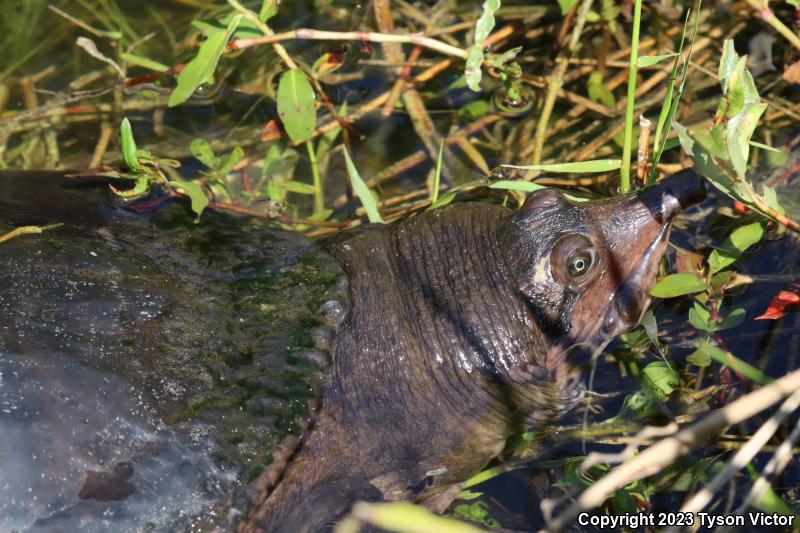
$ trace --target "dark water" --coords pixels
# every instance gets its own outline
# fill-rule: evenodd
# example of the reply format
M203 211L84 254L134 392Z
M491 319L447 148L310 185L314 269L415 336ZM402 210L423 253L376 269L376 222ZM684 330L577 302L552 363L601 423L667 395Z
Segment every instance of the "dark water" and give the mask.
M62 188L59 175L0 174L0 228L60 220L65 225L40 236L25 236L4 244L0 250L0 531L100 531L150 528L164 532L184 527L202 511L207 522L223 511L239 481L247 481L258 473L280 441L307 414L305 400L312 396L311 383L319 371L313 333L321 323L320 304L336 293L339 270L300 236L210 212L199 225L183 205L162 205L152 213L137 213L112 204L106 187Z

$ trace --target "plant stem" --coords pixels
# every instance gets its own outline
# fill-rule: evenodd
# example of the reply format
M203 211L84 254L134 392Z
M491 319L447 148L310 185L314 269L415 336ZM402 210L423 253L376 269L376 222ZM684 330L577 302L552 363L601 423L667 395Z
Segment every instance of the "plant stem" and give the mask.
M408 34L389 34L360 31L343 32L335 31L326 31L307 28L299 28L299 29L247 39L236 39L230 43L228 49L232 51L267 44L275 44L283 41L299 39L314 40L362 41L382 43L398 43L413 44L439 52L445 55L466 59L468 52L461 48L456 47L418 33ZM236 0L228 0L233 3Z
M747 0L748 4L759 12L764 20L791 43L795 47L800 50L800 37L775 16L774 12L769 8L767 0Z
M274 32L263 22L258 17L254 12L244 7L236 0L228 0L228 3L238 12L243 14L245 18L247 18L254 23L265 36L267 38L274 36ZM285 48L277 41L272 41L273 47L276 53L278 54L289 69L293 69L297 68L297 65L289 55Z
M53 229L61 226L64 224L58 223L50 225L42 226L22 226L0 236L0 243L8 241L16 237L29 234L39 234L47 230Z
M627 94L622 164L620 171L620 193L626 193L630 191L630 175L633 129L633 120L635 99L636 83L638 72L638 56L639 34L641 19L641 0L635 0L634 7L634 16L631 43L631 48Z
M311 140L310 139L305 142L307 147L311 168L313 178L314 194L314 213L321 212L324 208L324 192L321 177L319 171L318 163L315 152L313 148Z

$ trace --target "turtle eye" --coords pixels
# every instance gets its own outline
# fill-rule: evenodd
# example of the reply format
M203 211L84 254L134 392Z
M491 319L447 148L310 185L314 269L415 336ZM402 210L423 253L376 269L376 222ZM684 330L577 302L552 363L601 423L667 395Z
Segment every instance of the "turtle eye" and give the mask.
M598 261L598 255L590 239L581 233L567 234L559 239L554 246L551 258L554 276L562 283L584 283L589 279L592 272L596 271L595 267Z
M567 271L571 277L576 278L583 276L589 271L594 262L594 250L590 247L577 250L571 254L568 260Z

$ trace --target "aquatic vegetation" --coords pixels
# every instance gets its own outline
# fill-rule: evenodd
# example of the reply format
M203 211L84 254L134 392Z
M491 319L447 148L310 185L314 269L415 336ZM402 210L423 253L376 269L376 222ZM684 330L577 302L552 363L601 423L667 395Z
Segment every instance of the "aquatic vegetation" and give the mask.
M557 527L558 518L541 512L540 501L605 485L608 491L594 503L606 514L680 508L679 497L716 478L733 449L741 449L771 412L755 416L755 424L710 432L708 444L652 476L609 490L600 477L615 472L613 456L585 471L578 466L589 451L652 441L630 437L643 426L697 420L796 369L796 266L798 77L797 2L747 0L736 13L704 4L576 1L542 2L423 2L310 0L306 2L179 0L163 3L108 0L10 1L0 16L0 50L7 59L0 75L0 167L66 169L87 177L106 179L123 210L166 213L159 228L169 240L182 232L217 271L238 252L220 252L210 236L223 211L246 232L267 223L321 238L369 222L393 222L422 211L478 199L517 207L531 191L558 186L574 201L606 196L654 182L684 166L693 165L714 187L711 201L677 222L675 247L652 295L660 299L639 329L624 336L593 364L592 395L576 416L551 432L522 432L501 458L474 479L450 513L487 525ZM198 350L213 385L164 418L177 427L201 419L219 421L217 462L238 467L245 482L258 476L287 432L298 432L318 369L302 352L313 347L320 305L336 286L336 270L319 258L301 259L272 279L245 276L230 283L225 301L246 319L202 323L235 341ZM781 441L796 446L790 419L751 462L755 471L737 474L737 483L762 487L769 478L775 488L749 500L759 509L797 510L796 472L771 460ZM72 231L69 220L42 218L3 222L0 249L21 255L29 243L50 242L57 248L61 231ZM349 524L383 520L392 510L361 508ZM505 509L492 498L523 492L534 495ZM284 332L289 345L265 352L271 333ZM275 351L290 367L272 376ZM774 481L782 469L789 480L783 487ZM768 309L778 321L754 319ZM170 367L163 371L180 383L180 372ZM186 274L177 260L170 273ZM160 331L168 338L180 332L176 328Z

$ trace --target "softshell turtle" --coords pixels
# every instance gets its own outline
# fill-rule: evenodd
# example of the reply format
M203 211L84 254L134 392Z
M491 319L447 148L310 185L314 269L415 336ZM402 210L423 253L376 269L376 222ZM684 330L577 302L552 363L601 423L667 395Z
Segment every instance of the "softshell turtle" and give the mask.
M555 190L536 190L516 213L500 205L464 204L428 212L391 226L369 227L339 235L324 245L339 262L349 279L349 307L339 329L318 415L273 490L263 490L237 528L242 532L261 531L295 533L324 531L343 517L357 500L416 500L440 508L452 498L453 488L483 467L502 450L509 435L557 418L575 406L584 392L580 368L590 354L639 322L645 309L676 213L704 198L702 183L693 172L684 171L636 193L585 203L571 202Z

